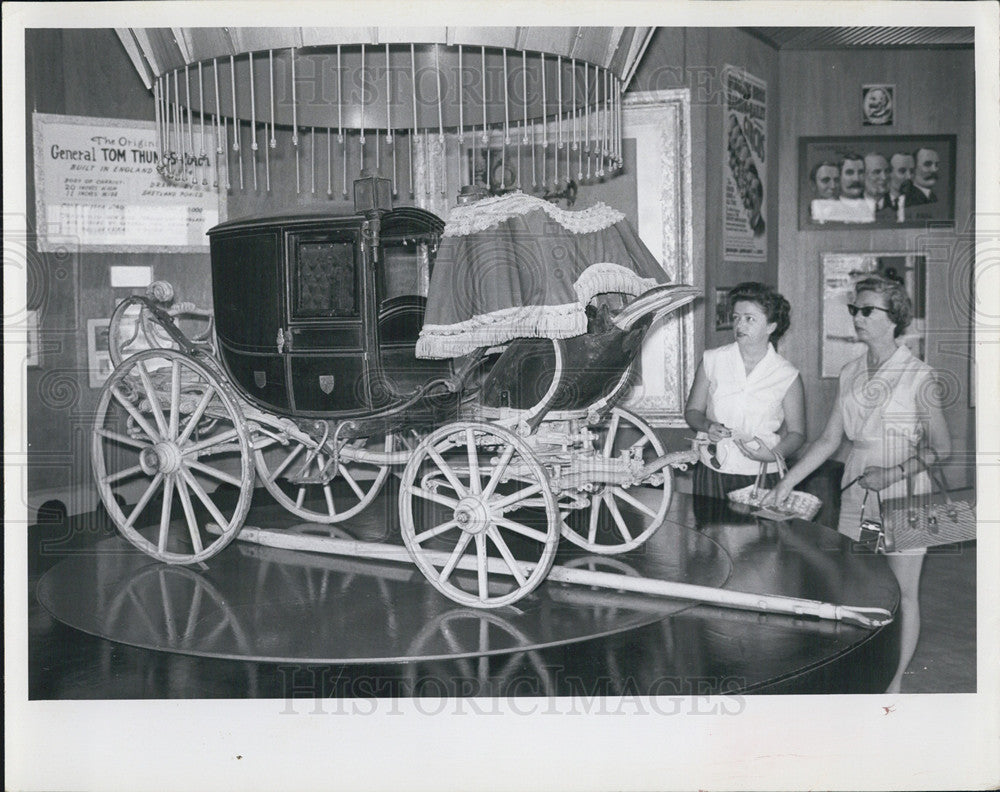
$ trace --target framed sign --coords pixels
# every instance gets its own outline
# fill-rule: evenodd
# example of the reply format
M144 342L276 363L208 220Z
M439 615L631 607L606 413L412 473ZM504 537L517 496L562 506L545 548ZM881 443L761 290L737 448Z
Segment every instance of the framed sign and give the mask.
M26 335L26 365L29 367L38 367L40 363L39 317L39 312L36 310L27 310L25 327Z
M732 330L734 326L728 295L732 287L715 287L715 331L721 331Z
M207 230L219 222L223 206L214 159L215 141L209 126L191 134L196 153L191 158L188 181L180 183L166 182L157 170L158 160L155 123L34 113L34 168L39 250L50 253L69 246L83 252L202 252L208 249Z
M88 363L89 375L89 387L94 388L100 388L111 374L113 367L109 349L109 331L110 321L107 317L87 320Z
M799 148L799 229L885 228L922 227L929 222L954 223L956 137L952 135L918 135L896 136L874 136L801 138Z
M736 67L727 65L723 72L726 126L724 161L724 256L729 260L741 262L764 262L767 257L766 222L764 212L767 183L766 150L766 83Z

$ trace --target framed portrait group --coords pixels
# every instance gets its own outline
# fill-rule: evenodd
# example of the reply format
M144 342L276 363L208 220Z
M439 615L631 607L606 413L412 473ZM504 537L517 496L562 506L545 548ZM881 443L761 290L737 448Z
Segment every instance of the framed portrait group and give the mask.
M799 147L799 229L888 228L921 227L930 222L955 223L955 135L878 136L820 137L801 137Z

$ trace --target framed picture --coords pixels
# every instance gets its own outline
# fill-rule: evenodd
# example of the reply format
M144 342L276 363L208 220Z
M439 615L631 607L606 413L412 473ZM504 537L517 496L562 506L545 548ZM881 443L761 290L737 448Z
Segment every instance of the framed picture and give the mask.
M838 229L923 227L929 222L954 223L955 169L955 135L916 135L896 136L872 136L799 138L799 229Z
M864 126L889 126L893 125L894 115L895 86L883 84L862 85L862 122Z
M111 374L113 366L109 350L109 328L110 320L105 318L89 319L87 325L89 383L90 388L100 388Z
M877 273L903 282L913 304L913 319L901 339L919 359L924 359L926 344L926 260L924 255L909 253L862 252L858 253L822 253L822 322L821 377L837 377L845 364L864 353L866 347L856 339L853 323L847 307L853 295L854 285L867 275Z
M40 363L39 322L38 310L26 310L26 317L25 327L26 335L26 365L29 367L38 367Z
M731 330L733 327L732 312L730 308L728 297L731 287L716 287L715 292L715 330L720 331Z
M637 232L654 256L663 263L671 283L694 283L694 237L692 231L690 109L690 95L687 88L630 93L623 101L623 137L635 145L635 162L626 161L627 187L637 202ZM688 306L653 323L646 337L640 356L641 381L625 398L622 405L640 414L655 426L686 428L684 406L695 372L694 307Z

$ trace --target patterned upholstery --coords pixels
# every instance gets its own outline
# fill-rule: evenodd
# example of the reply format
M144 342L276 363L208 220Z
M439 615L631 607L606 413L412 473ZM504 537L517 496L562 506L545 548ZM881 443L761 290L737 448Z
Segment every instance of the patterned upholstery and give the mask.
M298 259L296 315L355 316L358 312L356 302L354 246L349 243L302 243L298 247Z

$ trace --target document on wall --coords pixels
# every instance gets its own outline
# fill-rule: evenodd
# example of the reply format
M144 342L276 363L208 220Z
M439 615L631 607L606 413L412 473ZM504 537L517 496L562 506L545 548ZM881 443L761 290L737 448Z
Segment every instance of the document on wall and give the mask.
M725 99L724 211L724 255L726 259L739 262L762 262L767 258L765 203L767 175L766 162L766 83L738 68L728 65L723 68L723 91Z
M47 253L68 248L88 252L204 252L208 247L207 230L219 223L222 198L215 166L215 139L209 124L203 129L196 123L188 130L190 148L182 167L174 163L174 176L169 179L160 174L156 123L34 113L34 167L39 250Z

